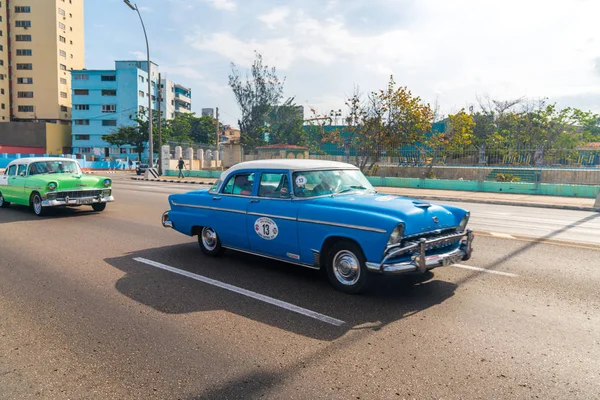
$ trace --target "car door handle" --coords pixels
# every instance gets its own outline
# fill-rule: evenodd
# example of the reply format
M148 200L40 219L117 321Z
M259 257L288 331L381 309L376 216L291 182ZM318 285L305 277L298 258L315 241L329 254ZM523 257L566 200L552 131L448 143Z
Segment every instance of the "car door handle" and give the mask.
M250 203L258 203L261 201L258 199L252 199L251 198Z
M212 200L219 200L222 198L220 197L213 197Z

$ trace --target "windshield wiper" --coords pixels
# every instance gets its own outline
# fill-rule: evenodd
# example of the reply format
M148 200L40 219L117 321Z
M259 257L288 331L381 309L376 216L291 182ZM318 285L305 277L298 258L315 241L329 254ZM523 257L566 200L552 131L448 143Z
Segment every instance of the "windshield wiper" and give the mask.
M349 192L353 190L358 190L356 189L363 190L369 190L368 188L360 185L352 185L345 189L339 191L334 194L339 194Z

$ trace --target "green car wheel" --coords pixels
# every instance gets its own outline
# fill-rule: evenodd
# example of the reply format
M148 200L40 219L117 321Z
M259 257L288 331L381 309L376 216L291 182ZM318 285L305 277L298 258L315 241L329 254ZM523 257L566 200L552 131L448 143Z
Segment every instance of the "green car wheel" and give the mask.
M3 196L1 192L0 193L0 208L5 208L11 205L10 204L10 203L5 201Z
M39 193L34 193L31 197L31 206L34 213L38 216L43 216L45 213L44 207L42 205L42 199Z

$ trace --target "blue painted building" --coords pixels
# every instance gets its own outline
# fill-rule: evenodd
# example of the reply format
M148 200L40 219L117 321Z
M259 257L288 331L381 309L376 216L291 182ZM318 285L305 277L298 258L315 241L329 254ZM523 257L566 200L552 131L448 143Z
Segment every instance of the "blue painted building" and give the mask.
M102 140L102 136L112 133L120 126L136 126L135 118L138 111L147 115L148 95L152 96L154 114L158 109L157 95L158 65L151 63L150 73L152 88L150 95L148 91L148 63L144 61L115 61L115 70L71 70L72 80L72 145L74 154L84 156L89 160L102 160L108 158L132 159L137 160L138 156L136 150L128 145L119 147L114 147ZM163 103L161 109L166 120L172 118L179 112L177 105L177 90L184 91L187 108L180 112L191 112L191 91L164 79L163 83ZM165 84L173 87L166 88ZM155 153L159 153L156 146ZM147 157L147 150L143 158Z

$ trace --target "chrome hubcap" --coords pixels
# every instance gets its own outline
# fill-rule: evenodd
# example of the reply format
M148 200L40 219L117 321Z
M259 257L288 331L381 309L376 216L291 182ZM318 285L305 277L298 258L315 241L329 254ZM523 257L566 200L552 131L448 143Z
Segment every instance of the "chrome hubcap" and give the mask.
M215 231L211 228L207 227L204 227L202 231L202 241L203 245L207 250L211 251L215 249L217 245L217 235Z
M40 213L42 208L42 204L41 200L39 196L35 196L33 200L34 210L36 214L38 214Z
M360 279L360 264L356 256L351 251L343 250L336 254L333 260L333 271L336 278L339 282L345 285L354 285Z

